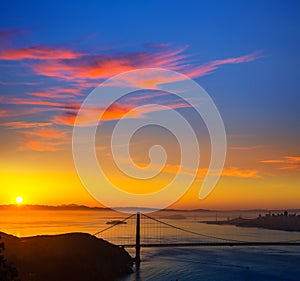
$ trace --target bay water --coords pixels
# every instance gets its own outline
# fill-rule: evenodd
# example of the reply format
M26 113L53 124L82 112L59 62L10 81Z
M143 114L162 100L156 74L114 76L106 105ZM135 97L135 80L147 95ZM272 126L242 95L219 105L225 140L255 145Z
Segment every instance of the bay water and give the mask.
M284 246L236 247L221 246L223 247L194 247L182 248L178 247L166 248L142 248L141 257L142 261L139 268L133 267L134 273L118 281L130 281L161 280L165 281L194 280L300 280L300 247ZM20 237L29 236L67 233L72 232L84 232L93 234L108 227L107 222L113 220L121 220L129 215L106 210L26 210L21 208L13 210L0 210L0 231ZM205 212L163 212L150 215L159 220L178 227L209 236L246 241L284 241L300 239L300 233L256 228L244 228L228 225L209 225L202 222L208 220L217 220L240 216L249 218L258 216L258 212L244 212L240 211L230 212ZM147 224L148 230L141 230L142 242L146 243L149 239L155 242L162 237L157 237L157 223ZM106 237L104 232L98 236L117 244L123 234L119 231L111 234ZM174 231L170 228L165 226L158 232L167 241L174 239ZM194 236L180 231L176 231L181 233L179 238L176 233L176 242L186 242L197 241ZM131 237L127 237L127 241L135 239L134 235L135 223L134 219L120 227L130 229ZM133 256L135 255L134 249L128 247L127 251Z

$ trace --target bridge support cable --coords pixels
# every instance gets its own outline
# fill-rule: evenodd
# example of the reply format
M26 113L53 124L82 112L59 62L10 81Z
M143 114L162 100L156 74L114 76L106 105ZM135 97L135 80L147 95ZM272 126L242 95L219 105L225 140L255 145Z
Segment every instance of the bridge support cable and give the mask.
M145 214L142 214L143 216L147 218L155 221L166 226L173 228L177 230L185 232L191 234L199 236L206 238L219 240L227 242L243 243L247 243L251 241L238 240L234 239L230 239L219 237L208 235L193 231L189 230L176 226L173 225L162 221L158 219L151 217Z

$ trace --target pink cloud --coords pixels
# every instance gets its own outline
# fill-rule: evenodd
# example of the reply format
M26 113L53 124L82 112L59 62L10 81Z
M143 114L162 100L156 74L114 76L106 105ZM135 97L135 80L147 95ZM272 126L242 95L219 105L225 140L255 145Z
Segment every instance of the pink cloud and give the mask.
M151 48L158 48L171 47L172 44L170 43L148 43L144 45Z
M15 35L21 32L21 30L17 29L0 29L0 40L8 37L11 36Z
M168 109L173 109L186 108L191 106L186 103L181 103L177 102L171 103L167 103L164 107L155 104L147 106L142 108L139 108L134 104L127 103L131 100L126 99L127 102L115 103L106 109L100 106L89 109L85 115L80 117L80 122L77 124L80 126L91 126L97 124L99 119L100 114L102 113L101 122L117 120L127 117L125 118L145 118L147 114ZM66 110L63 115L58 115L53 117L52 122L55 124L65 125L70 126L74 125L77 114L77 110Z
M98 122L99 116L102 111L103 114L101 120L102 121L108 121L117 120L121 118L128 112L136 106L132 105L114 103L114 104L105 110L105 108L98 107L90 108L87 115L80 118L80 125L83 126L88 126L96 124ZM61 115L54 116L52 120L52 122L56 124L72 126L74 125L77 114L78 113L74 111L70 111L66 110L65 114Z
M243 178L258 178L260 177L258 171L254 169L240 169L236 167L231 167L227 168L224 168L222 172L222 176L232 177Z
M134 103L144 101L146 100L155 98L169 95L169 93L159 92L161 93L155 92L153 92L149 94L144 94L136 96L130 96L125 98L125 102L128 103Z
M260 176L258 171L254 169L241 169L237 167L225 167L222 171L222 176L224 177L245 178L259 178L262 176ZM172 164L168 164L163 167L162 172L163 172L176 175L179 171L180 167L180 165ZM200 179L204 178L207 174L208 170L207 168L200 168L196 170L196 178ZM195 170L184 168L182 173L188 175L195 175ZM149 164L137 161L135 163L141 166L146 166ZM123 162L128 162L128 160L126 159L122 159ZM155 170L155 165L154 168Z
M11 86L21 85L25 85L32 86L40 84L39 82L26 82L28 81L20 82L10 82L0 81L0 85Z
M259 58L262 56L260 52L256 52L237 57L221 59L212 61L199 66L194 66L186 62L188 55L183 52L187 49L187 45L181 48L172 48L170 44L158 43L147 45L148 49L144 51L131 53L95 54L84 52L78 52L70 49L40 45L16 49L8 49L0 51L0 60L19 60L28 59L34 61L29 64L36 73L40 75L54 77L64 79L84 82L88 79L106 79L122 72L140 68L165 68L182 72L191 77L198 77L210 73L222 65L250 62ZM40 62L35 61L40 60Z
M35 114L48 111L59 111L59 114L55 113L50 119L50 123L73 126L77 112L80 106L80 99L84 88L98 86L94 79L104 79L128 70L150 67L159 68L161 67L180 71L191 77L198 77L210 73L223 65L250 62L262 56L257 52L243 56L212 61L197 67L190 65L185 62L187 56L184 52L186 47L174 49L170 48L169 44L165 45L155 44L155 50L131 53L129 54L111 54L97 55L78 52L66 49L44 46L38 46L16 49L9 49L0 51L0 59L5 60L22 60L26 59L31 60L28 64L38 75L48 76L77 82L78 87L69 86L65 88L57 87L50 87L44 90L39 90L28 93L30 97L26 98L21 98L4 96L0 97L0 101L4 104L29 106L25 109L18 107L18 111L11 109L0 110L0 116L5 117L29 114ZM104 113L103 117L103 121L119 119L135 107L135 104L143 100L152 98L152 94L144 94L144 95L128 98L125 104L115 104ZM149 71L149 77L140 85L145 87L167 82L160 77L153 76L151 71ZM144 117L147 113L163 110L158 106L151 106L141 111L134 111L128 118ZM166 102L166 106L172 109L188 107L188 105L180 102ZM99 110L105 110L96 108L91 110L91 114L87 121L96 120L99 115ZM73 99L72 103L66 103L59 99ZM137 85L142 82L134 79L130 83ZM168 82L172 81L172 77L166 81ZM16 122L11 127L18 126Z
M27 150L40 151L56 151L60 150L59 146L65 143L61 142L56 143L42 140L41 140L29 140L29 141L24 144L26 145L19 146L18 150L21 151Z
M26 59L47 60L68 59L72 59L80 57L83 54L69 50L58 48L45 46L39 45L41 46L36 46L24 48L16 49L11 49L0 51L0 60L21 60Z
M83 84L92 82L87 80L105 79L126 71L133 70L139 68L165 68L181 72L191 77L199 77L211 73L222 65L243 63L252 61L262 57L261 52L255 52L242 56L215 60L198 66L194 66L187 63L188 54L183 53L188 47L176 48L171 48L169 44L162 44L156 43L153 49L133 53L95 54L86 53L54 47L44 46L38 46L16 49L9 49L0 51L0 59L5 60L18 60L29 59L34 60L28 65L39 75L40 75L75 81ZM157 76L144 83L157 84L166 82ZM35 61L40 60L40 62Z
M199 66L200 67L192 67L185 69L183 69L183 73L184 73L190 77L198 77L206 75L212 72L220 67L220 66L228 64L234 64L250 62L258 59L262 57L262 53L260 52L255 52L242 56L218 60L213 61Z
M51 128L40 128L42 129L34 130L27 133L30 134L32 136L40 137L50 139L64 139L66 136L66 132L64 131L59 130Z
M77 88L72 88L68 87L64 88L60 87L50 87L45 90L47 91L42 91L32 92L28 93L28 95L37 97L41 97L53 99L59 98L74 98L72 97L81 95L81 89Z
M46 127L41 127L36 129L26 131L22 133L23 137L23 144L17 149L22 151L26 150L43 151L57 151L62 149L65 144L69 141L68 138L67 132L56 128Z
M0 98L0 102L3 104L25 105L36 105L53 107L60 108L74 109L78 109L80 105L77 103L76 102L72 103L68 103L51 101L44 100L40 99L20 98L5 96L1 96Z
M5 122L1 124L0 125L16 129L23 129L32 128L41 127L50 126L53 124L49 122L28 122L20 121L16 121L14 122Z
M255 145L253 146L233 146L229 147L229 149L234 150L240 151L244 151L255 150L264 148L264 146L262 145Z
M171 68L177 65L179 61L187 56L181 53L185 49L171 50L157 53L147 52L140 52L128 54L93 55L87 55L68 60L61 60L45 61L40 63L36 63L32 65L33 70L40 75L55 77L71 80L82 79L105 79L120 73L138 68L153 67L162 67Z
M55 124L71 126L73 126L75 122L76 118L76 114L72 114L67 112L63 115L58 115L53 117L52 122Z
M0 110L0 117L4 118L7 117L13 117L30 115L34 115L46 112L55 111L59 110L59 108L45 107L29 107L31 108L25 107L27 108L18 108L18 110L12 108Z

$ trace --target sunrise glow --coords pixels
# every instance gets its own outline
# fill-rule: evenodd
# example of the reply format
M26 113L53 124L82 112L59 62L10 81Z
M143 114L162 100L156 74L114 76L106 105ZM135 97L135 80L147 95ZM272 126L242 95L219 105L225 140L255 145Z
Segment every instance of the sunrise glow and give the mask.
M172 4L172 19L181 19L169 25L163 21L165 15L170 15L170 5L166 2L158 4L160 17L156 5L149 4L139 10L143 16L137 17L136 10L125 6L117 10L108 3L94 7L84 14L90 16L74 22L74 15L83 13L78 5L53 7L53 13L61 10L61 21L52 21L43 5L35 8L34 13L25 2L19 3L18 10L7 1L1 18L3 26L0 30L0 101L1 157L0 164L1 190L0 205L14 203L25 204L19 193L26 194L26 203L46 205L79 204L90 206L103 206L99 201L92 197L81 182L74 165L72 153L72 132L77 113L84 100L96 87L107 79L126 71L148 68L163 68L185 74L204 88L211 97L220 112L227 133L227 156L221 178L213 192L204 200L199 200L198 194L209 166L211 148L206 127L201 125L201 118L196 118L192 107L169 95L144 91L125 97L111 105L105 112L99 125L103 133L96 138L96 149L98 160L107 177L120 188L128 192L142 194L160 190L174 178L180 169L180 146L174 136L165 130L149 126L134 134L129 148L132 159L119 158L126 164L133 160L138 167L146 167L149 163L149 149L155 145L160 145L166 150L168 159L162 173L148 181L133 178L121 172L115 165L110 146L110 137L117 122L126 115L127 120L146 120L161 113L158 105L163 105L184 115L196 132L201 153L200 165L193 183L187 193L170 207L187 209L200 208L210 209L297 208L299 204L300 161L299 138L299 96L298 75L293 63L298 60L297 35L298 15L293 15L299 8L283 9L252 5L246 8L241 4L227 5L222 2L215 7L195 1L195 6ZM167 82L150 71L144 82L134 78L122 84L155 88ZM83 125L88 125L99 116L99 111L93 109ZM106 11L99 18L98 10ZM238 15L246 9L243 19ZM35 30L34 26L42 26L42 30ZM10 17L19 19L18 25ZM122 19L126 10L126 22ZM115 14L114 19L110 16L113 10ZM190 155L196 154L191 148ZM143 109L142 105L152 105ZM242 19L245 25L239 26ZM67 28L72 25L72 32Z
M22 204L23 202L23 198L21 196L17 196L15 200L17 204Z

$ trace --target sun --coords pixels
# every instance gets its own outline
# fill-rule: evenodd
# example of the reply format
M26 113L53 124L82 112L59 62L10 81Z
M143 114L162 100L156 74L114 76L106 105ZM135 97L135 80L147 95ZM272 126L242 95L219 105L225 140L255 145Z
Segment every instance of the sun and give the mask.
M17 202L15 203L21 204L23 202L23 198L21 196L17 196L15 200Z

